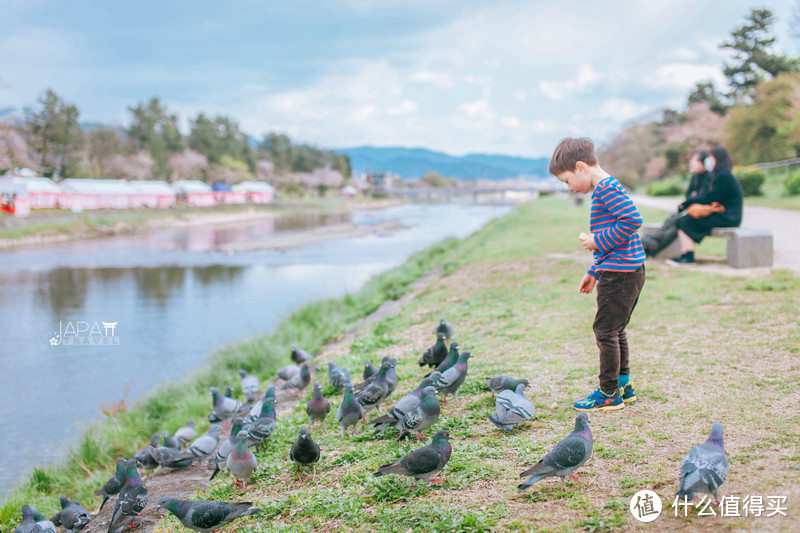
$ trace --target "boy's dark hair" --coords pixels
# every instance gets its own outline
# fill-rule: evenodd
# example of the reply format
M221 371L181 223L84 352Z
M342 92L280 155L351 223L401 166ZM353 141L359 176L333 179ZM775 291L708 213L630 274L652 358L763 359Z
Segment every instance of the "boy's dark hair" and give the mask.
M696 155L701 163L707 158L709 154L707 150L701 149L698 150L694 151L690 157L690 159Z
M567 171L574 171L577 162L582 161L591 166L598 164L598 160L594 149L594 145L590 139L586 138L564 138L558 145L554 151L549 164L549 173L555 176Z
M732 172L732 162L728 152L723 146L715 146L711 151L711 156L713 156L716 162L712 174L716 176L723 172Z

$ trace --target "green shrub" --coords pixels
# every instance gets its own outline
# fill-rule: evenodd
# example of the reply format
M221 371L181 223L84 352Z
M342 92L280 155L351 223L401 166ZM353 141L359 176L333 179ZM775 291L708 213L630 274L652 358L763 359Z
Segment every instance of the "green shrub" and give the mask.
M674 183L658 182L653 182L648 186L647 193L651 196L678 196L683 193L683 189L678 185Z
M785 179L784 184L784 191L785 195L789 196L793 196L800 195L800 171L795 173L791 174Z
M761 189L766 177L765 173L761 171L756 170L743 173L738 176L738 180L742 188L743 194L746 197L760 196L763 194Z

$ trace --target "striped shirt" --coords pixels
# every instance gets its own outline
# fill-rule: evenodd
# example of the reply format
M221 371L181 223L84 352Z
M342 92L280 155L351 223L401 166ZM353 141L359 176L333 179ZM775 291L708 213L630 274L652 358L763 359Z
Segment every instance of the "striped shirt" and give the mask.
M592 194L590 225L598 250L593 252L594 262L588 273L598 279L598 271L607 271L630 272L635 271L645 262L645 253L638 234L638 228L643 224L643 219L627 193L615 177L607 177L599 182Z

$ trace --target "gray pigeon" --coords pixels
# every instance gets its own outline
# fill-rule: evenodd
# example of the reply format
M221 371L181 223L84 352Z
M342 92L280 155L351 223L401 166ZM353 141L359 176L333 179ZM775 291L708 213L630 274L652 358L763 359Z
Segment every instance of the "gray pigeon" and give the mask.
M363 380L365 381L372 377L376 375L378 370L369 360L365 360L364 369L362 376Z
M533 467L521 473L519 477L529 477L526 481L518 486L518 490L524 490L541 479L552 476L557 476L561 478L563 487L566 491L565 478L571 475L574 479L578 479L574 472L592 456L593 440L589 425L588 416L584 413L579 413L575 420L575 428L566 438L561 441Z
M298 471L302 466L311 466L320 459L320 447L312 438L310 434L306 428L301 428L299 434L298 439L294 442L290 451L290 458L297 466Z
M446 401L446 395L452 393L455 401L457 398L457 390L465 381L468 370L467 360L472 356L470 351L464 351L459 355L459 359L455 365L444 372L436 383L436 387L442 395L442 401Z
M184 447L190 442L195 439L196 433L194 427L195 423L194 419L190 418L185 426L181 427L175 432L174 437L178 442L180 447Z
M387 397L393 393L397 386L399 381L397 376L396 371L397 360L393 358L389 361L393 364L392 365L387 373L386 377L387 389Z
M395 462L381 466L373 475L379 477L388 474L396 474L414 477L415 482L420 479L426 482L442 481L437 479L429 479L443 469L451 456L452 450L449 440L449 433L442 429L434 435L432 443L412 452Z
M293 376L300 373L300 366L296 364L292 364L282 368L277 371L277 376L282 379L286 381L290 380Z
M49 520L56 526L63 526L69 532L77 532L82 530L91 520L91 516L84 506L77 502L72 502L62 494L59 499L62 509Z
M405 414L414 409L419 405L423 389L428 386L433 386L440 376L435 370L431 375L424 378L418 387L410 392L399 401L382 416L369 423L377 426L372 435L377 435L391 425L394 425L405 416Z
M22 508L22 521L18 527L14 529L14 533L30 533L37 532L41 531L41 527L37 525L36 521L33 519L31 507L28 505L24 505Z
M400 431L398 441L404 438L413 431L420 438L424 438L421 432L431 426L438 420L440 413L440 406L436 396L438 393L434 387L429 386L422 390L421 400L417 407L409 411L402 419L398 421L395 427Z
M56 528L55 524L51 521L46 519L37 509L33 508L31 512L32 517L39 529L42 533L56 533ZM36 527L31 531L37 532Z
M168 431L164 430L162 433L162 438L161 445L170 448L179 449L180 445L178 441L173 437L172 437Z
M314 391L311 400L307 403L306 412L309 417L309 422L313 430L314 421L319 420L322 424L331 409L331 403L322 395L321 385L318 383L314 383Z
M291 357L292 361L299 365L301 365L306 362L313 358L313 355L309 352L303 349L299 349L294 345L292 345L291 350Z
M445 359L448 353L448 349L445 343L445 339L446 337L444 333L438 333L436 343L425 351L418 361L419 366L423 367L427 365L431 367L436 367Z
M388 393L388 385L386 381L386 377L389 371L393 366L392 362L386 361L382 365L374 381L360 392L356 398L363 408L365 413L374 408L381 412L380 408Z
M720 498L718 492L721 485L727 477L729 464L723 443L723 425L719 423L714 423L711 428L711 432L707 441L692 448L688 453L683 463L680 474L680 484L675 496L689 501L693 500L697 493L705 493L713 495L716 505L719 505Z
M243 422L242 417L237 417L233 423L229 438L224 441L215 454L214 458L209 461L209 466L214 465L214 471L209 479L209 481L214 479L221 469L226 467L227 458L235 446L236 435L242 430Z
M212 396L213 414L216 417L217 421L223 421L233 417L243 409L243 405L238 401L232 398L228 398L221 395L215 387L211 387L209 391Z
M110 521L108 533L120 533L131 525L131 518L139 515L146 505L148 500L148 492L141 480L136 469L136 463L132 460L127 461L126 482L120 491L116 501L115 508Z
M154 457L152 452L159 444L160 434L156 432L151 439L150 443L142 449L137 452L132 458L134 460L146 470L151 471L159 466Z
M486 383L486 388L491 391L493 395L499 393L504 390L512 391L516 390L517 386L521 383L528 387L529 381L526 379L520 379L518 380L511 377L502 375L491 378L487 378Z
M252 502L231 503L212 501L194 500L190 501L177 499L172 497L163 497L159 500L158 508L166 509L176 516L185 527L204 533L209 533L219 529L238 518L250 515L258 514L261 510L257 508L251 508Z
M451 343L449 351L446 357L434 370L442 373L457 363L459 356L458 347L460 346L455 341ZM428 373L426 377L430 375L433 373Z
M337 366L334 362L328 362L329 370L329 382L337 391L341 390L346 382L351 382L351 377L349 371L342 367Z
M257 377L247 372L243 369L239 369L238 372L241 378L241 385L242 391L245 396L247 402L252 404L255 400L259 387L259 381Z
M220 424L212 424L205 434L195 439L190 446L179 454L179 457L185 457L190 459L194 462L203 460L216 450L219 440L219 433L221 429Z
M176 448L174 448L163 446L159 446L151 450L152 455L155 460L161 467L163 472L167 472L173 469L181 468L190 466L193 462L193 457L188 457Z
M273 399L269 398L263 402L261 416L248 426L242 426L246 436L246 442L247 446L262 446L274 431L277 423Z
M342 402L337 410L336 417L340 424L342 436L344 436L347 427L356 425L363 415L363 409L361 405L355 398L353 391L353 386L350 382L344 385L344 394Z
M127 462L125 458L119 457L116 462L116 467L114 475L106 482L102 488L95 491L95 494L104 498L98 511L99 513L109 498L117 494L125 483L126 477L126 464Z
M240 431L236 437L236 444L226 461L227 468L236 479L236 486L240 480L244 489L247 482L257 467L257 462L254 455L247 445L248 435L246 431Z
M439 323L436 328L434 333L437 335L441 333L445 335L446 339L451 339L453 335L453 329L451 325L446 322L444 318L441 318Z
M489 416L489 420L498 428L506 432L510 432L515 425L530 419L534 415L535 407L530 401L525 398L524 393L525 383L520 383L513 392L509 390L504 390L499 393L496 399L496 413Z
M377 376L379 369L379 367L371 376L364 379L361 383L355 384L354 388L356 392L361 391L372 383L373 383ZM382 358L381 363L382 364L385 362L391 362L396 365L397 364L397 360L387 355Z
M269 385L266 390L263 398L257 402L251 409L248 415L244 419L243 424L249 424L256 420L261 414L261 410L264 402L267 398L271 398L275 401L275 392L276 388L275 385Z
M286 382L281 388L282 391L288 388L293 388L300 392L309 384L311 379L309 367L307 363L303 363L301 366L301 371Z

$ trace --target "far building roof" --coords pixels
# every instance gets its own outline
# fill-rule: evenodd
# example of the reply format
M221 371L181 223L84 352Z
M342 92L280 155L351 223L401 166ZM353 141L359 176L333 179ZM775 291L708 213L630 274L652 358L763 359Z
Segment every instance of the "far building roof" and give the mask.
M171 186L175 191L183 193L207 193L212 192L212 188L207 184L198 180L179 180L172 183Z
M95 194L132 194L134 191L127 181L116 179L66 179L61 181L59 185L61 188L62 192L72 193Z
M238 184L233 188L236 190L240 190L246 192L274 192L274 187L267 182L259 181L243 181Z
M142 180L140 181L132 181L128 183L134 191L141 194L149 194L168 195L175 196L175 190L167 182L158 180Z
M58 185L49 178L41 177L18 177L7 174L0 178L5 181L17 184L24 184L29 192L48 193L59 193L61 190Z

